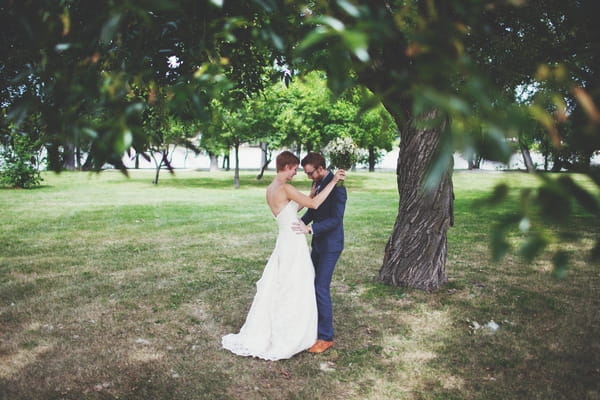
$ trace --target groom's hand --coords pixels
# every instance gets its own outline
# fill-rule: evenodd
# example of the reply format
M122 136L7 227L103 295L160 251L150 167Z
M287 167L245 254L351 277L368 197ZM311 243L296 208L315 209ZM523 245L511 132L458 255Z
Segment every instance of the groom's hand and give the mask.
M294 231L298 234L309 234L310 230L308 226L300 219L299 218L296 222L292 223L292 230Z

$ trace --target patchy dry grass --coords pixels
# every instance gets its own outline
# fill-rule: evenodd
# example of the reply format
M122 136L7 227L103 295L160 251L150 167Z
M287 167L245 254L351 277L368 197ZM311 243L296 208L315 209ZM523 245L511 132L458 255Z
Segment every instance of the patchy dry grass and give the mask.
M129 179L109 170L98 175L80 173L46 174L43 188L32 190L0 190L0 358L0 399L512 399L600 399L600 269L586 262L582 249L600 228L598 222L581 212L573 222L573 228L591 234L569 244L574 264L565 280L554 279L547 255L529 265L511 255L498 263L490 263L486 237L500 214L511 211L509 204L499 208L477 208L473 205L497 182L507 180L517 186L531 183L532 177L516 173L456 173L456 224L449 234L448 286L431 294L376 284L375 279L398 208L394 174L352 174L347 184L349 191L346 221L347 246L335 272L333 286L337 346L323 355L300 354L289 360L270 362L233 356L220 348L220 336L239 329L254 294L255 284L274 245L275 225L264 202L264 189L271 177L257 183L251 174L242 176L242 189L233 190L231 173L179 172L174 177L164 176L158 186L151 185L151 171L134 171ZM481 327L493 320L500 326L494 334ZM306 191L310 183L299 176L297 186Z

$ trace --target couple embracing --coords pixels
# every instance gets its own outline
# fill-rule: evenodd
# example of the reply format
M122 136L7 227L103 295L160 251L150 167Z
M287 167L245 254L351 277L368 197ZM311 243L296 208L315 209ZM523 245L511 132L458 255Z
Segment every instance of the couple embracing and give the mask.
M258 282L255 296L243 326L238 334L228 334L221 339L223 347L239 355L256 357L268 360L286 359L304 350L315 353L324 352L333 345L333 318L330 291L330 284L334 268L343 248L343 218L347 196L346 188L336 186L337 182L345 178L345 170L339 170L334 174L326 168L325 160L321 154L311 152L301 161L302 169L313 182L310 195L303 194L289 183L296 174L300 161L293 153L284 150L276 159L277 176L267 188L266 199L279 228L275 247ZM304 234L312 234L311 250L309 249ZM297 212L304 207L309 209L299 220Z

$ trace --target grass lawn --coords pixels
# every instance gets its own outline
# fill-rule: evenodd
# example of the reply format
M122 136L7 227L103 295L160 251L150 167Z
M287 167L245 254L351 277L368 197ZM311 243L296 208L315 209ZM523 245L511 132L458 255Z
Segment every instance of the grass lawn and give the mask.
M351 173L347 181L349 196L345 218L346 248L336 268L332 285L337 346L322 355L302 353L289 360L270 362L235 356L219 347L221 335L239 330L252 300L258 278L274 245L276 226L263 197L273 173L256 182L254 173L242 172L240 190L232 189L233 173L179 172L174 176L163 174L158 186L151 185L153 171L132 171L129 179L114 170L96 174L80 173L44 174L43 187L32 190L0 190L0 399L497 399L600 399L600 267L586 263L585 250L600 230L599 221L579 211L568 228L586 233L567 247L574 261L565 280L554 278L549 254L529 263L510 255L497 263L490 261L487 236L502 212L512 212L507 204L499 208L479 208L474 206L497 182L506 181L517 187L537 181L523 173L455 172L455 226L449 231L448 285L434 293L392 288L375 282L398 208L394 173ZM310 181L300 174L295 185L307 192ZM492 321L499 325L494 334L482 327Z

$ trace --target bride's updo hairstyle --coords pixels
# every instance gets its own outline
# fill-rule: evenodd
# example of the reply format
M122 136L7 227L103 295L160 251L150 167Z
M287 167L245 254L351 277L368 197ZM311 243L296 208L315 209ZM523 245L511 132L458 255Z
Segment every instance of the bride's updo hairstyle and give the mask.
M295 166L299 165L300 161L298 157L291 152L289 151L282 151L276 158L276 166L277 172L284 170L287 165Z

